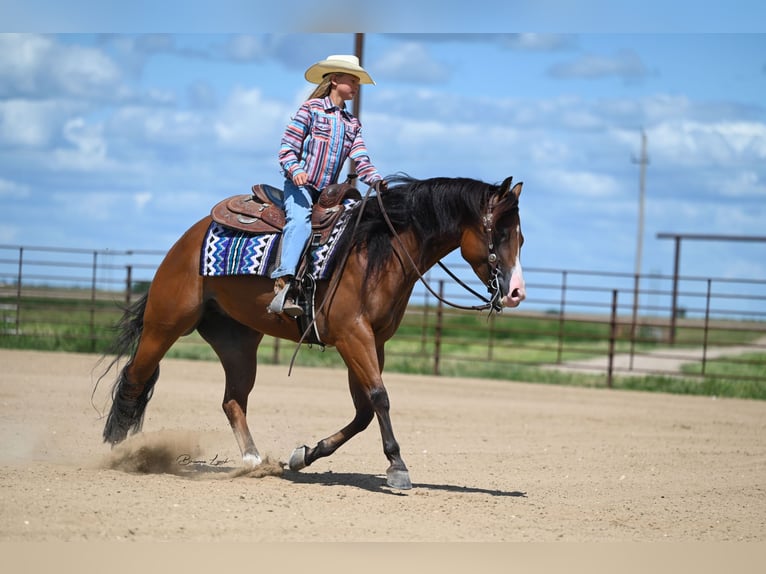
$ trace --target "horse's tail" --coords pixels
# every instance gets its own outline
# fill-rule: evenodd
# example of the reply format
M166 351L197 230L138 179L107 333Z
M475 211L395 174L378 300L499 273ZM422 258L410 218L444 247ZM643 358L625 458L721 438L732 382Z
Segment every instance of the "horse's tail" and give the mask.
M146 407L152 395L154 387L159 375L159 366L147 382L146 381L139 395L135 396L135 385L133 394L129 392L127 376L127 370L134 356L143 331L143 320L147 304L148 294L143 297L127 308L117 325L118 334L107 354L115 355L101 376L102 379L121 359L128 357L128 362L122 369L119 376L112 389L112 405L103 432L104 442L115 444L124 440L129 432L135 433L141 429Z

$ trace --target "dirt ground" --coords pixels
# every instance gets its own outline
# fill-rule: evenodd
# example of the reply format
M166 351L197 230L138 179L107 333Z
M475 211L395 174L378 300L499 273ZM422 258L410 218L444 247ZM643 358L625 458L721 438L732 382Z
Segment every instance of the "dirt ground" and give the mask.
M0 350L0 542L100 541L201 541L423 542L472 541L681 542L766 541L766 402L574 388L493 381L387 374L386 381L392 404L392 421L415 487L407 492L385 487L385 460L376 423L337 452L298 473L281 469L295 445L312 444L349 422L353 411L343 371L296 367L288 378L287 367L262 366L250 405L250 422L261 454L270 459L262 471L246 475L239 471L239 451L221 409L222 371L220 364L166 359L141 433L112 451L100 441L104 421L92 404L105 411L112 375L92 395L98 371L97 356Z

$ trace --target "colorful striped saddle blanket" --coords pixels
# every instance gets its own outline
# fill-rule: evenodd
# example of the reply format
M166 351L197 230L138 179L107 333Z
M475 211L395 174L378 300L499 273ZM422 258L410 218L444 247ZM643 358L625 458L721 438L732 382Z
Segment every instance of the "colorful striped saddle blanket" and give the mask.
M273 269L277 266L281 233L270 233L254 234L228 227L214 221L210 225L203 240L200 261L200 275L208 276L256 275L268 277ZM342 201L341 206L343 211L327 240L320 245L311 245L308 272L317 280L330 279L338 254L337 249L338 241L347 227L353 207L358 203L358 199L349 198Z

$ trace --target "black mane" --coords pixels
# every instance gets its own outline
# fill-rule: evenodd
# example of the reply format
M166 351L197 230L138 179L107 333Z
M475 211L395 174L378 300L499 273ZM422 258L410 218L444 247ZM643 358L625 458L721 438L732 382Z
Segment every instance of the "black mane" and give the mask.
M399 175L386 178L389 187L381 195L385 211L394 228L399 233L410 230L415 234L423 248L420 255L424 258L434 240L457 235L464 223L478 220L482 215L484 206L489 196L499 191L499 186L467 178L448 178L444 177L420 180L404 175ZM368 264L365 276L365 282L375 277L392 255L392 235L381 211L377 198L368 197L361 219L353 234L348 234L345 239L355 250L366 250ZM353 213L349 226L354 227L358 213ZM421 267L424 262L415 260Z

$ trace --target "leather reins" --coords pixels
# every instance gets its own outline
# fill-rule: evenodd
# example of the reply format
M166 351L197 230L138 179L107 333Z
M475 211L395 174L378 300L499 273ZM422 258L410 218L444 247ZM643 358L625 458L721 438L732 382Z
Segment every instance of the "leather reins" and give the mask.
M460 279L441 261L436 262L459 285L484 302L484 305L465 306L454 303L439 295L428 283L402 242L389 217L383 203L379 180L369 187L362 201L353 227L350 232L352 236L357 229L372 189L376 191L377 201L384 219L390 231L423 285L436 299L447 305L457 309L468 310L498 312L502 310L501 298L500 275L497 255L494 250L493 232L492 225L493 220L492 215L493 207L491 198L487 198L487 212L481 217L487 237L488 254L487 261L490 272L490 280L486 286L492 297L487 298L474 290ZM315 312L311 322L306 328L298 342L292 356L288 372L289 376L301 345L316 322L317 317L334 294L340 280L341 275L353 246L349 245L337 267L324 298Z
M492 296L488 298L475 291L460 279L439 260L438 265L454 280L462 287L478 298L484 301L484 305L467 306L456 304L440 296L428 283L409 253L395 229L384 207L381 194L377 192L376 196L385 221L389 229L407 258L422 284L436 299L447 305L458 309L483 311L489 309L498 313L502 308L500 302L502 295L500 288L500 275L497 256L494 250L492 223L492 214L493 206L491 200L487 199L487 212L482 218L487 239L488 253L487 263L490 270L490 279L487 287Z

